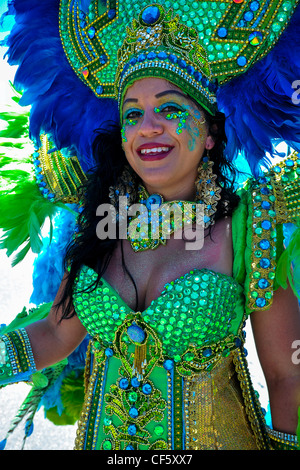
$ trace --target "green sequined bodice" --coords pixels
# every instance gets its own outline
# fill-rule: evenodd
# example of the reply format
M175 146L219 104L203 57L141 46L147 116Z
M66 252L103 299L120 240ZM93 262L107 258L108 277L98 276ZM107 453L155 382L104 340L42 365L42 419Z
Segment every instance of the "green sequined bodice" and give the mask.
M205 350L206 345L217 343L231 335L236 335L232 323L236 323L236 306L240 293L240 286L233 278L207 269L198 270L196 269L167 284L160 296L152 301L149 307L141 313L144 322L156 332L162 344L163 354L176 360L184 353L189 345L197 348L204 348L203 353L209 356L209 350ZM83 267L78 277L74 292L74 306L79 318L91 336L100 338L103 345L107 347L113 342L116 331L125 320L127 316L134 313L118 294L104 279L93 292L81 292L96 280L97 275L91 268Z

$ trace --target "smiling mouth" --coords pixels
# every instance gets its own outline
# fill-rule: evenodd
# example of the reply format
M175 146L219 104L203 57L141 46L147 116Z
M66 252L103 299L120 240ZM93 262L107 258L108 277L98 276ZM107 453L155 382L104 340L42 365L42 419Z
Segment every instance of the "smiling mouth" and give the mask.
M153 160L165 158L170 153L173 148L174 147L168 146L155 146L157 147L152 146L154 147L145 148L141 148L137 150L137 152L139 156L142 160Z

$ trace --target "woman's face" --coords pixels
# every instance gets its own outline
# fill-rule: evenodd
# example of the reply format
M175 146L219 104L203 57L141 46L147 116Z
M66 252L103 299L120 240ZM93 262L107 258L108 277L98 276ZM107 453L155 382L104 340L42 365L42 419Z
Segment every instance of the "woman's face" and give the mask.
M156 192L161 194L167 199L191 199L194 195L195 188L194 184L197 174L197 169L205 149L213 148L214 142L208 134L208 129L204 114L196 105L182 90L164 79L154 78L145 78L134 83L127 91L124 98L122 113L122 126L123 146L128 161L132 168L141 178L150 193Z

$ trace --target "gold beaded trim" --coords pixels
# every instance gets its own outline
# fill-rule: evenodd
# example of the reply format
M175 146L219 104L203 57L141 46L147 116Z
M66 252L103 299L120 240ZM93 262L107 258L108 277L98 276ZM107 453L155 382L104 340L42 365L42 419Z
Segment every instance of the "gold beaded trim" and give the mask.
M274 450L298 450L298 443L297 436L295 435L290 434L274 430L269 427L267 427L267 431L271 442L271 445Z
M45 192L45 197L51 198L55 201L60 201L64 203L77 203L80 198L79 192L81 187L86 179L86 177L76 156L72 156L67 158L63 155L61 151L51 151L51 144L46 135L41 135L41 142L42 144L38 151L38 158L35 158L34 162L36 170L37 182L41 188L41 192ZM42 182L39 175L43 176Z
M251 257L251 271L249 274L248 306L251 311L256 310L265 310L269 308L272 303L276 268L276 242L280 235L278 224L299 221L300 205L300 160L296 151L279 163L272 166L268 172L262 177L257 180L250 183L251 198L250 215L252 226Z
M245 405L245 410L253 432L255 436L258 448L261 450L270 449L270 444L266 429L266 425L263 413L262 412L260 403L253 387L249 373L247 362L244 352L240 349L233 352L233 360L242 392L243 398Z

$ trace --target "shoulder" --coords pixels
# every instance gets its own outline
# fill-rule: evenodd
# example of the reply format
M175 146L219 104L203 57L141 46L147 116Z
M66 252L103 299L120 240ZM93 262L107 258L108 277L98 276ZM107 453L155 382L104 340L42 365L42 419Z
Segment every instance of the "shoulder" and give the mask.
M299 228L293 236L294 243L286 248L284 244L284 231L287 223L299 225L300 219L300 160L296 152L269 169L263 176L257 179L252 178L248 180L244 186L239 192L241 198L240 203L233 216L233 237L234 249L244 267L236 266L237 273L244 278L245 292L247 299L246 306L249 312L256 310L268 310L273 302L273 295L278 286L286 287L292 260L300 246L298 240L300 241Z

